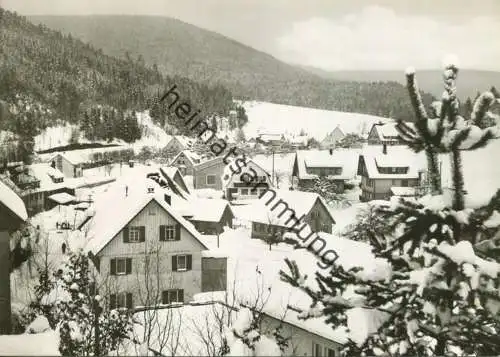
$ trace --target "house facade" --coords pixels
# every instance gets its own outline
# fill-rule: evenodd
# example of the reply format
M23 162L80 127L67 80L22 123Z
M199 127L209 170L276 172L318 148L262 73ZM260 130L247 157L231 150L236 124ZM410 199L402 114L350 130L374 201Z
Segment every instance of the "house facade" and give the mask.
M317 150L297 151L294 160L292 171L292 176L293 186L298 189L306 189L315 183L316 179L327 178L335 185L337 193L343 193L345 181L349 180L355 177L355 168L352 164L353 160L357 159L356 155L351 151L347 150L341 150L337 151L332 149L327 150Z
M249 220L252 222L251 233L252 238L266 239L272 236L277 236L282 237L284 233L293 231L295 230L290 228L294 222L288 219L293 216L299 220L300 224L297 224L295 228L300 228L305 222L313 232L322 232L331 233L335 223L334 219L322 198L316 193L296 191L268 191L274 194L266 193L256 203L251 205L252 216ZM272 197L277 192L278 194Z
M220 199L196 199L192 201L191 206L192 206L190 216L186 218L195 225L196 230L202 234L213 235L222 233L225 227L233 228L233 224L234 214L227 200Z
M225 187L225 198L230 201L233 200L240 200L257 199L262 192L266 191L267 188L272 186L270 174L259 165L251 160L247 160L247 164L242 170L241 174L237 175L235 174L231 175ZM255 179L251 181L249 180L245 181L240 178L246 177L245 173L252 177L257 177L258 187L257 189ZM255 186L256 190L252 190Z
M223 157L216 157L216 158L208 160L194 166L193 169L193 187L196 189L205 189L209 188L217 190L222 190L222 176L224 169L226 165L223 160Z
M343 139L346 135L338 125L333 131L326 135L326 137L321 141L320 146L323 149L334 149L339 141Z
M171 161L170 165L178 168L182 175L186 176L187 175L193 175L193 167L201 162L201 158L195 153L188 150L183 150L175 156L173 160Z
M83 162L77 158L63 153L58 153L49 160L48 163L56 166L54 167L64 174L64 176L70 178L74 178L83 176Z
M132 308L136 306L149 306L157 304L168 304L178 302L190 301L194 294L202 292L202 252L208 249L203 243L199 234L190 223L176 213L163 198L154 195L150 198L136 200L133 195L123 198L121 204L125 214L115 218L118 223L109 228L109 213L96 211L96 215L89 223L91 233L87 249L92 253L94 262L101 278L100 285L108 297L111 308ZM103 225L108 227L104 232L99 226Z
M384 146L383 153L375 155L371 154L363 154L359 156L358 167L358 175L361 176L361 191L360 200L364 202L367 201L381 199L386 199L398 192L417 192L410 188L416 188L420 183L420 176L418 168L411 156L407 155L394 155L387 152L387 147ZM408 197L408 194L403 195Z

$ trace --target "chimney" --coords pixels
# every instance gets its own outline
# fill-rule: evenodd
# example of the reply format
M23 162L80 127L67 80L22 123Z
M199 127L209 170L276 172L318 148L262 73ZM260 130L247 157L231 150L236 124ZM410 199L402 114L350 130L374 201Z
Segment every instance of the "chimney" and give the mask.
M387 145L385 142L383 145L383 154L387 154Z
M164 197L166 203L170 205L171 205L171 196L167 194L165 194Z
M333 155L333 150L331 147L329 150L329 154L332 155Z
M147 190L148 193L154 193L154 187L148 187Z

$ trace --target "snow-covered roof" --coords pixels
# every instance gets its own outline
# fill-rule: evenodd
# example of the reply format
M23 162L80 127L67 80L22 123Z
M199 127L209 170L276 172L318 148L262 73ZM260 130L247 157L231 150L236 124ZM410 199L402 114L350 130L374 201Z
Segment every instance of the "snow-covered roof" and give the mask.
M189 212L191 216L190 220L206 222L220 222L223 214L227 207L232 212L231 207L227 200L221 199L194 198L189 201Z
M169 181L171 181L167 183L170 185L174 185L176 187L173 189L180 189L179 193L180 193L183 197L185 193L189 193L189 189L185 180L183 176L180 172L177 167L169 166L165 166L167 167L160 167L159 171ZM177 174L178 174L180 178L180 180L184 183L184 187L178 187L179 185L174 179L176 175Z
M49 162L53 161L56 157L60 155L72 164L74 165L78 165L89 161L88 152L86 152L82 150L73 150L71 151L55 153L48 161Z
M380 140L396 140L399 138L399 134L396 128L397 123L385 123L387 124L379 125L374 124L376 125L373 126L377 128L377 132ZM405 124L411 128L411 129L416 130L414 123L410 122L405 122Z
M225 166L222 179L223 183L223 187L225 188L233 182L235 177L239 177L245 172L253 176L253 172L249 173L250 167L254 170L259 177L263 174L270 178L270 174L260 165L251 159L247 157L244 158L246 164L242 169L242 173L238 175L233 174L231 167L232 163L231 162ZM239 159L243 159L240 155Z
M309 139L309 136L307 135L301 135L297 136L292 136L287 138L288 140L291 144L303 145L306 146Z
M263 134L259 134L258 137L261 141L267 142L272 141L279 141L283 139L283 134L281 134L275 133L277 134L271 133L261 133Z
M222 164L223 164L223 159L225 159L221 156L219 156L212 159L207 160L195 165L194 166L194 170L201 170L215 165Z
M393 186L392 188L391 186L391 191L394 195L399 196L415 196L416 192L416 191L415 187L401 187Z
M73 202L76 198L72 195L69 194L65 192L60 192L62 193L57 193L52 195L47 198L51 200L52 200L59 204L66 204L70 202Z
M59 331L50 330L45 332L32 334L4 335L0 335L0 355L5 356L60 356L59 347L60 338L59 335Z
M28 217L25 205L21 198L12 190L0 180L0 203L2 204L23 221L26 221Z
M257 200L248 206L249 221L286 227L291 213L281 213L284 209L284 202L295 212L296 219L304 215L307 215L318 201L322 204L330 215L330 217L334 220L325 202L318 194L309 192L297 191L275 190L271 190L258 200ZM274 208L273 207L281 200L282 203ZM274 199L272 192L276 193ZM288 226L294 223L288 222Z
M192 151L188 150L184 150L180 152L172 159L171 164L175 163L180 156L183 155L190 161L191 165L194 165L198 163L201 159L201 157L196 153Z
M363 157L369 178L374 179L415 179L419 177L419 171L424 170L426 166L423 156L415 153L409 148L402 146L387 146L387 154L383 154L383 148L380 144L375 146L367 146L360 155L359 160ZM387 168L391 167L396 168L407 168L406 173L380 173L378 167L383 168Z
M134 181L134 185L128 185L127 197L125 194L125 187L119 187L122 185L116 185L107 192L97 198L94 205L94 214L87 226L89 240L85 248L95 254L99 253L127 224L133 218L146 207L146 205L153 201L157 203L171 216L189 232L202 245L204 249L208 249L203 241L203 238L191 223L184 219L177 209L173 209L176 202L172 201L172 205L167 204L164 197L165 191L159 189L154 181L146 179ZM154 187L154 193L148 193L148 187ZM172 194L171 199L174 200L176 196Z
M55 183L52 179L64 178L64 175L57 169L51 167L49 163L37 163L29 166L29 169L32 173L40 182L40 190L54 190L58 188L71 186L69 182L65 180L67 182L61 182Z
M335 150L330 154L330 150L297 150L295 159L298 165L298 174L299 179L313 179L319 176L307 173L307 167L317 167L328 168L341 167L342 171L340 175L330 175L336 178L343 180L347 180L356 176L356 167L357 155L355 151L342 149L340 150Z

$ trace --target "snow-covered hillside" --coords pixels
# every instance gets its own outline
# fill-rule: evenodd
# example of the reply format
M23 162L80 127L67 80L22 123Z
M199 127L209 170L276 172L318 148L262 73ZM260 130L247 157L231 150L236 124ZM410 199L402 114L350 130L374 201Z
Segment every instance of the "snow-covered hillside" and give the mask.
M391 121L391 119L362 114L333 111L277 104L252 101L243 103L246 112L249 120L244 129L245 134L247 138L256 136L259 131L277 133L286 133L299 134L302 128L310 135L319 140L324 139L325 135L334 130L337 125L346 133L354 132L360 134L364 133L367 134L373 124L380 121L387 122Z

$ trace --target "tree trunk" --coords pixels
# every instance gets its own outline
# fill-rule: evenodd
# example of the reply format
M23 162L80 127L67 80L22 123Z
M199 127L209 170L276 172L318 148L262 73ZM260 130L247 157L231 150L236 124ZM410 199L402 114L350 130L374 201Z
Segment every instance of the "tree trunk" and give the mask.
M431 187L431 195L438 195L442 193L441 182L441 173L438 166L437 154L433 152L431 148L426 148L426 152L428 172L429 177L428 177Z
M453 193L453 197L452 208L457 211L464 209L464 181L462 171L462 163L461 154L459 150L456 149L452 151L452 171Z

